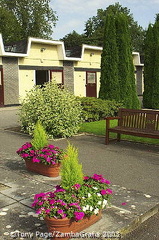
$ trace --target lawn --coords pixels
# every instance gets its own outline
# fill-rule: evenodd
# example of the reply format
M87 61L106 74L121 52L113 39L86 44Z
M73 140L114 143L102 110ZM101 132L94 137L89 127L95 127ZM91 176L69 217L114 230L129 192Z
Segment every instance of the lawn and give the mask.
M83 132L92 133L96 135L101 135L105 136L105 132L106 126L105 120L100 120L102 121L88 122L83 123L80 129L80 132ZM154 144L159 144L159 140L157 139L146 138L133 136L129 135L123 135L122 133L121 138L129 141L133 141L145 143ZM111 121L110 122L112 127L117 125L117 120L113 120ZM115 138L116 136L116 134L114 133L110 133L110 138Z

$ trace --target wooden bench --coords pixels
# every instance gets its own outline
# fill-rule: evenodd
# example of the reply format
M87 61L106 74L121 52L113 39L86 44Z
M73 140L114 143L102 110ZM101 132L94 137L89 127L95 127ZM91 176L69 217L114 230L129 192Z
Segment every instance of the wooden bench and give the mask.
M117 133L117 141L120 141L121 134L132 135L142 137L150 138L159 139L159 111L151 110L140 110L128 109L120 108L117 117L106 117L106 130L105 145L109 144L110 139L109 138L109 133L112 132ZM111 128L110 125L110 120L114 120L112 119L118 119L118 126Z

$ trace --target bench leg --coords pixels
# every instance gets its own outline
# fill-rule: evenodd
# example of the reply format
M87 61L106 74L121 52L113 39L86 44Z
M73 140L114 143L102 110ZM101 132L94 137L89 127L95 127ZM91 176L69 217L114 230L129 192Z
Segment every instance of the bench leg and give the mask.
M121 138L121 134L119 133L117 133L117 141L120 142Z
M106 131L105 142L106 145L110 144L109 143L109 131Z

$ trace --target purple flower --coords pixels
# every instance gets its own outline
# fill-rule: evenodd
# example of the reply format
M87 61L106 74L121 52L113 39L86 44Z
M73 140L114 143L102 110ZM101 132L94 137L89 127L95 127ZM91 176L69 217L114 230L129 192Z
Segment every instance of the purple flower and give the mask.
M55 202L55 200L54 199L50 199L49 202L50 204L54 204Z
M78 203L70 203L69 206L75 206L79 211L81 208Z
M100 193L103 195L110 194L108 195L112 194L112 190L110 189L103 189L103 191L102 189Z
M51 149L55 148L55 146L50 144L49 147Z
M38 193L40 194L35 194L34 199L37 199L46 195L45 193Z
M84 180L88 180L90 178L88 176L84 176Z
M103 183L109 184L112 183L108 180L103 178L103 180L102 178L100 182Z
M85 215L84 212L74 212L75 220L77 221L81 220L84 216Z
M73 187L77 190L82 186L80 184L76 184L71 187Z
M40 161L41 160L36 157L33 157L32 161L34 162L38 162L39 164Z
M56 188L55 192L64 192L66 190L64 189L59 185L57 185Z
M47 214L51 213L50 212L50 209L46 209L45 212Z
M63 210L61 209L60 209L56 212L59 214L63 214Z
M22 153L19 155L23 158L26 158L30 156L28 153Z

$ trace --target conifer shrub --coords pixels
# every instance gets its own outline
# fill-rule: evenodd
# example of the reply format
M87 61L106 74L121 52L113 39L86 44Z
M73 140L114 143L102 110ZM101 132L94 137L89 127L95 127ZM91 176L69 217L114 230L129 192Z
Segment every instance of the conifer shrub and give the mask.
M48 145L48 137L44 128L40 122L38 120L37 123L36 123L33 135L33 138L31 142L32 145L35 150L39 150L42 149Z
M49 137L69 137L77 133L79 129L82 122L81 113L82 110L80 101L74 95L68 91L64 89L60 89L56 84L52 82L53 83L46 83L43 87L39 86L36 86L27 93L25 99L22 101L19 115L20 117L21 127L23 131L32 135L35 127L35 125L38 120L40 121Z
M69 143L67 148L66 150L66 154L62 162L60 173L61 175L61 186L65 189L71 189L72 186L78 183L78 184L82 184L83 182L83 177L82 164L79 163L78 155L78 151L74 146Z

